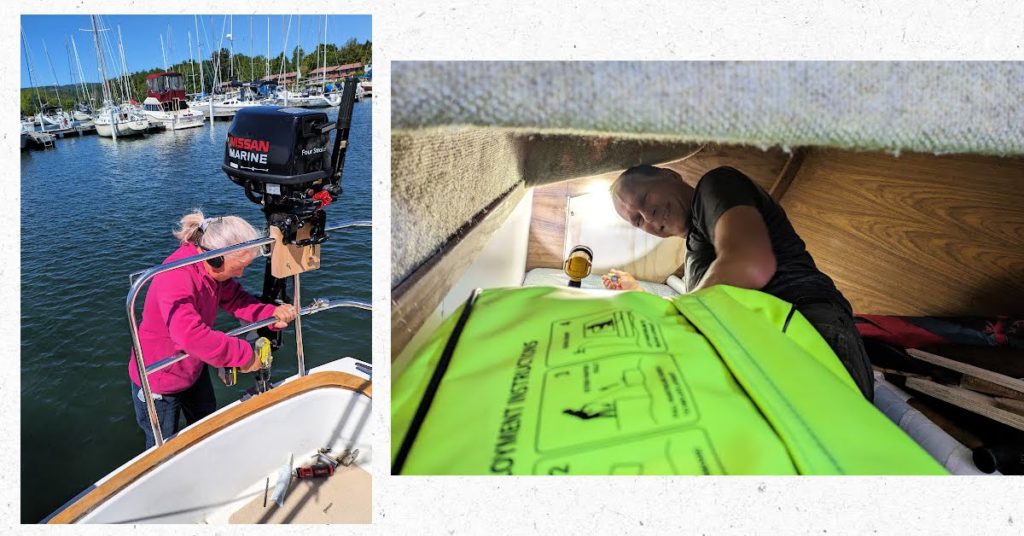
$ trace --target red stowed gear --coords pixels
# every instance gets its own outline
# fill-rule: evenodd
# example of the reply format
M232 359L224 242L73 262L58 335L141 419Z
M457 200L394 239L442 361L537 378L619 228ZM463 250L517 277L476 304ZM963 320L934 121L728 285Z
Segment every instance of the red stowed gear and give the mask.
M333 200L329 193L326 191L321 191L312 195L312 199L317 200L321 202L321 208L327 207Z

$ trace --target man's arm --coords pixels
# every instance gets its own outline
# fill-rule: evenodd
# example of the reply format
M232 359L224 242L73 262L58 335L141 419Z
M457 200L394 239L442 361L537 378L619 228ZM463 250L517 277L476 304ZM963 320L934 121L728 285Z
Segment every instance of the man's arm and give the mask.
M729 209L722 214L714 225L713 241L716 258L709 266L702 280L693 290L697 290L718 284L726 284L742 288L761 289L771 280L776 270L776 260L773 252L767 227L759 211L754 206L740 205Z

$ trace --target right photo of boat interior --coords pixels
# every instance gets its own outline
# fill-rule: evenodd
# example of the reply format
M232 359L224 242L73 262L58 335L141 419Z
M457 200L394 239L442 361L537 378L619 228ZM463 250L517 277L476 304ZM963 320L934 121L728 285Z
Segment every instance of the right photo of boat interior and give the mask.
M1024 474L1024 130L1024 62L392 62L391 219L392 474L527 475L801 474L862 475Z

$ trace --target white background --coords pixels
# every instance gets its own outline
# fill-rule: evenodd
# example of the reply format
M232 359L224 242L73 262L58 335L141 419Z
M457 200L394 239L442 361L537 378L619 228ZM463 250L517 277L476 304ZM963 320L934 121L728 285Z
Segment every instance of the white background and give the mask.
M1024 477L984 478L725 477L721 478L396 478L388 475L389 372L390 174L390 60L439 59L563 60L804 59L880 60L1024 59L1024 4L1010 0L988 2L950 1L911 2L743 1L664 2L658 7L638 7L630 2L593 1L437 2L306 0L193 1L7 0L0 6L3 101L0 116L3 164L0 185L4 232L0 233L0 278L4 305L0 318L0 533L124 534L554 534L693 533L777 534L804 533L829 534L1024 534ZM266 14L372 13L373 19L374 67L373 200L375 418L374 525L362 527L61 527L20 526L20 368L19 158L14 135L19 99L19 16L21 12L83 14L203 13Z

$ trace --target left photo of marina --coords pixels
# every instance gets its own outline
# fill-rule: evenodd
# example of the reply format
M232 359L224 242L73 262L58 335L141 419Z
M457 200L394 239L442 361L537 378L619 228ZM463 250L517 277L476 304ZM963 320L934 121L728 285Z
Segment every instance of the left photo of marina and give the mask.
M371 517L371 231L372 36L370 16L309 14L21 16L21 523L371 523Z

